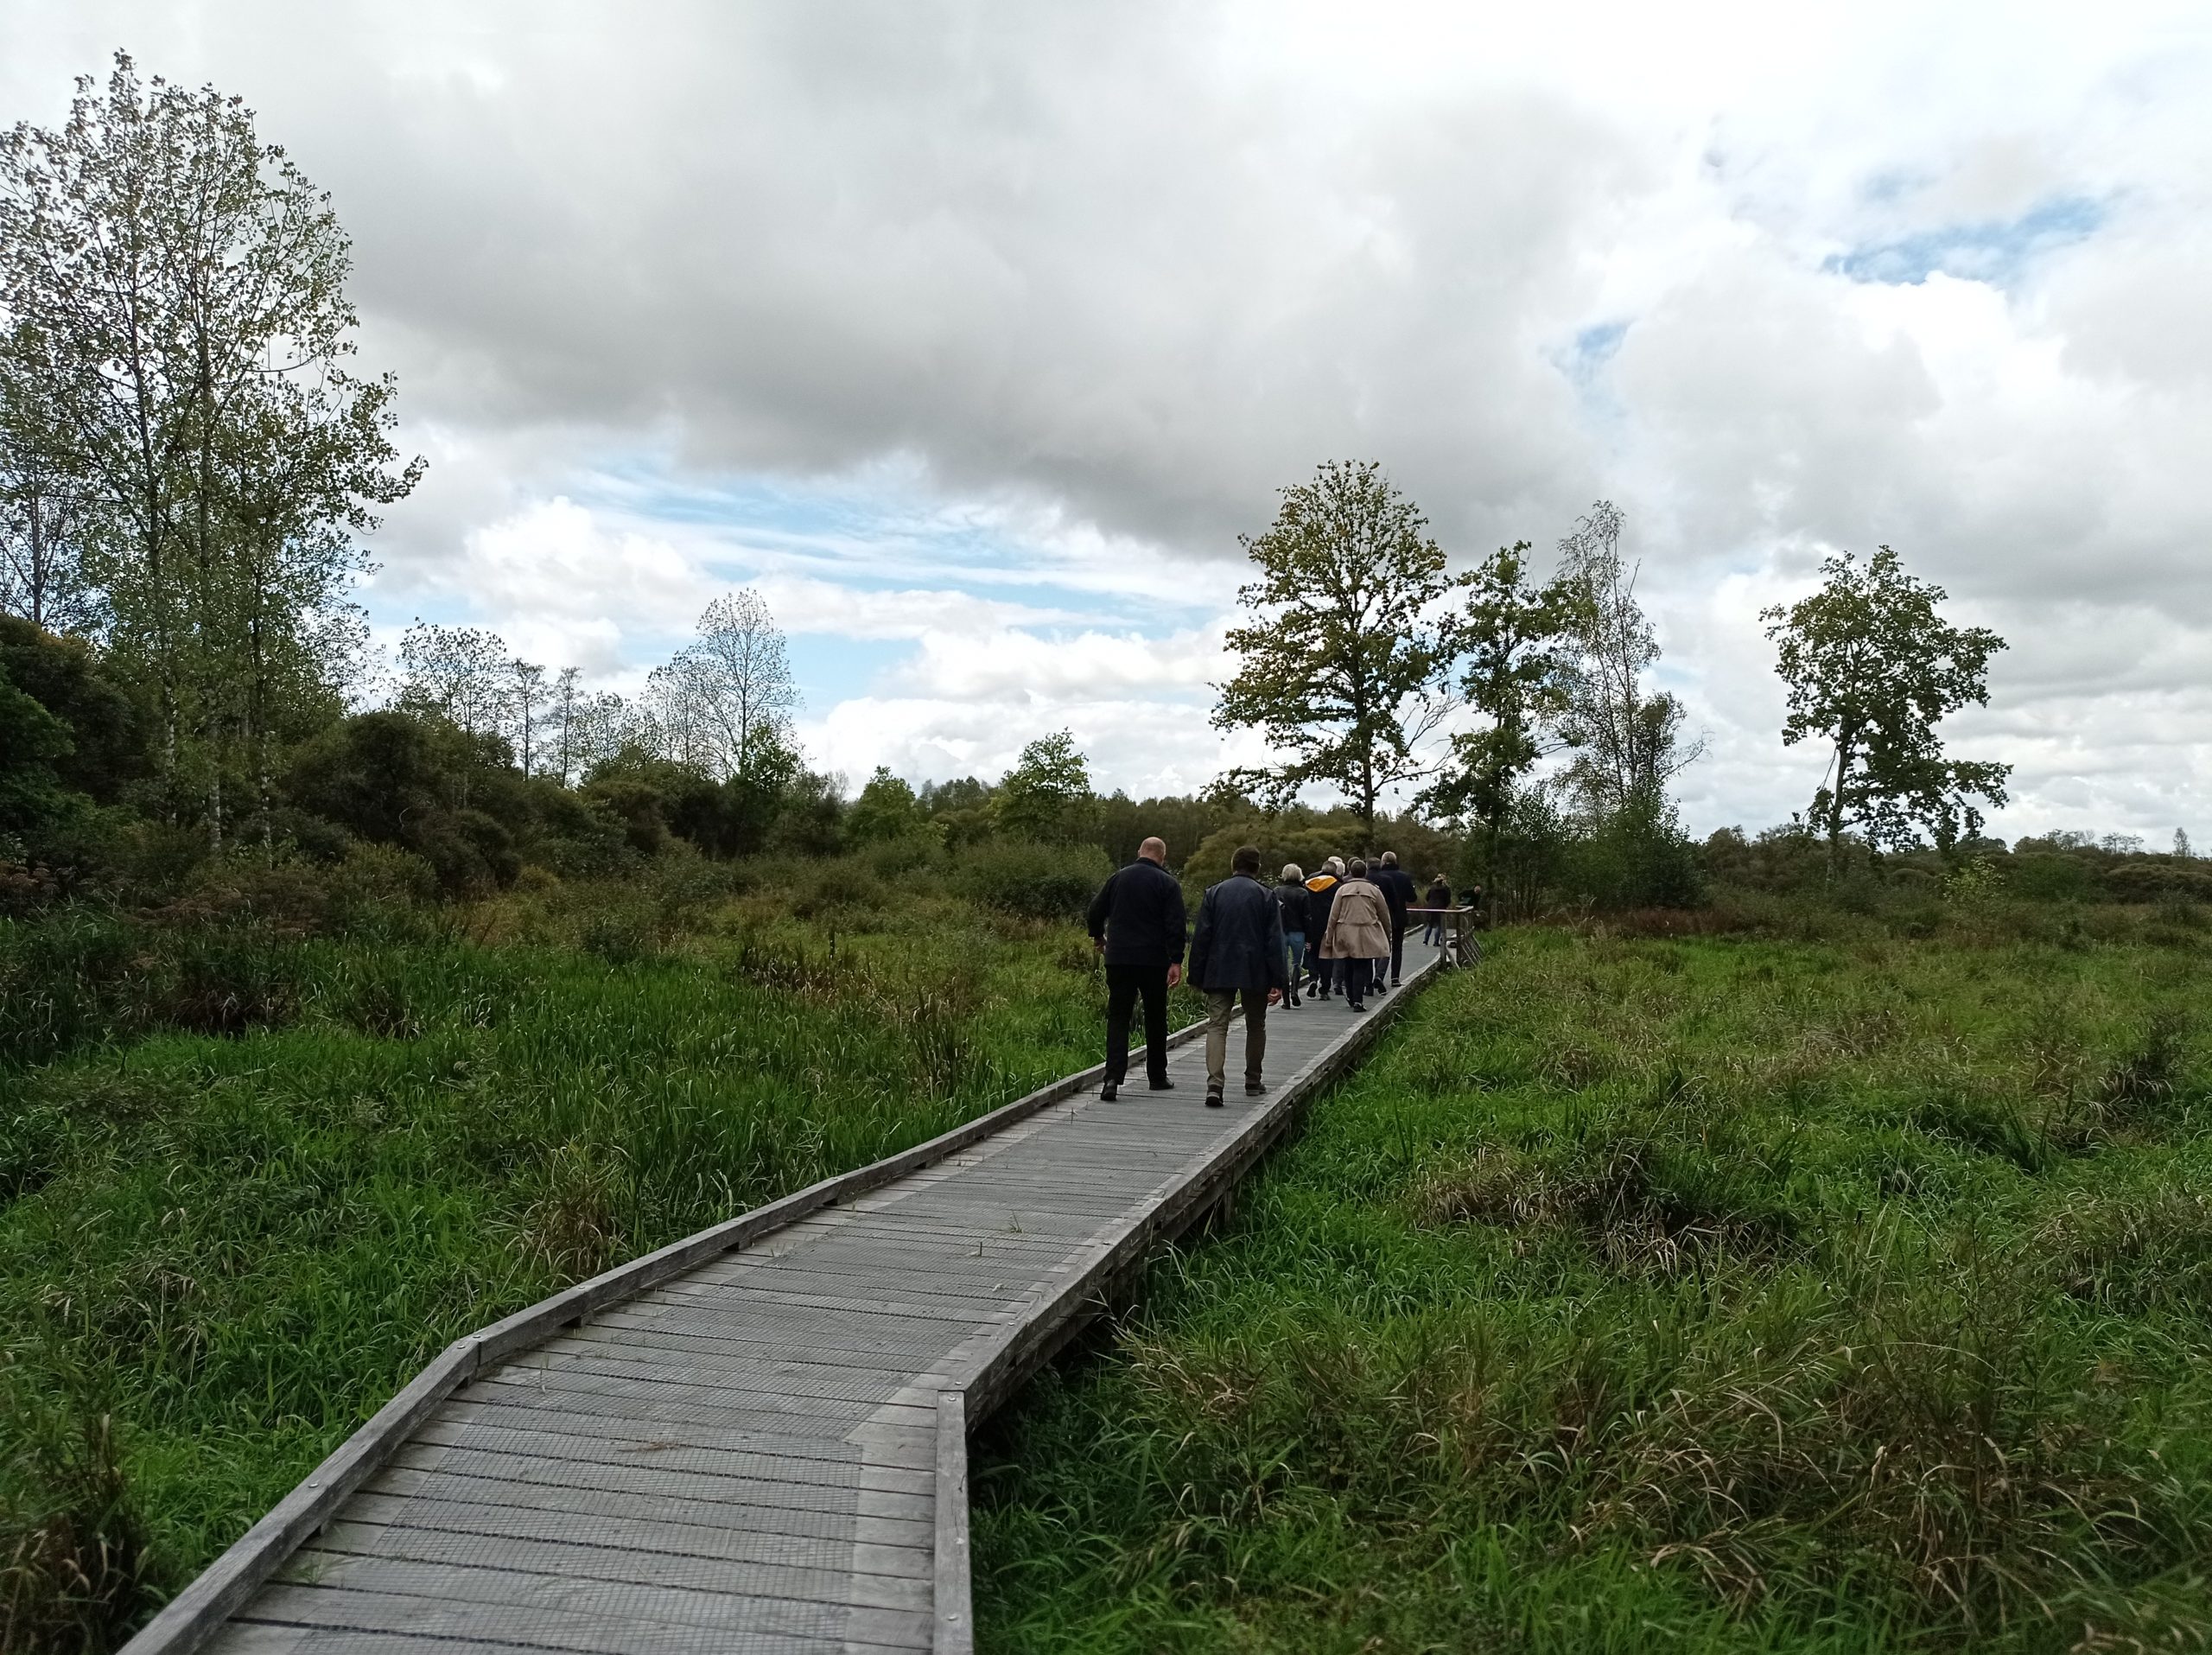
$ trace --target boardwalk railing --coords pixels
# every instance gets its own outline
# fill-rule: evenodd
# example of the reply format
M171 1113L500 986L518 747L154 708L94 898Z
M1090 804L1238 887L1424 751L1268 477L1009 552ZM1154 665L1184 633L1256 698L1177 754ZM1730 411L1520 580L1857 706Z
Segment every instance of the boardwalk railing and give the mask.
M1480 958L1480 946L1474 935L1479 926L1479 910L1471 907L1462 906L1447 907L1408 907L1408 914L1427 916L1441 925L1445 940L1442 964L1452 965L1469 965Z

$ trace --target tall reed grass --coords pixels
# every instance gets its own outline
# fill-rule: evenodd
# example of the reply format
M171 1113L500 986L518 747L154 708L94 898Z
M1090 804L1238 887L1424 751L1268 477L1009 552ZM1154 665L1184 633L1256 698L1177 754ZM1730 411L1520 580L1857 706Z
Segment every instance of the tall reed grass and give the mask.
M1081 1363L1046 1376L994 1427L976 1458L979 1621L987 1647L1012 1651L1866 1651L2101 1652L2202 1649L2212 1636L2212 1081L2201 945L1915 942L1853 926L1836 940L1669 939L1530 930L1502 933L1481 969L1441 982L1244 1195L1228 1229L1154 1270L1147 1300Z
M308 926L250 908L183 922L83 909L0 926L0 966L11 972L0 1073L0 1649L102 1652L239 1533L447 1342L562 1285L834 1173L881 1157L1094 1060L1103 1000L1086 942L1067 926L994 916L944 896L892 896L854 869L727 869L692 863L620 886L540 886L464 910L374 912Z

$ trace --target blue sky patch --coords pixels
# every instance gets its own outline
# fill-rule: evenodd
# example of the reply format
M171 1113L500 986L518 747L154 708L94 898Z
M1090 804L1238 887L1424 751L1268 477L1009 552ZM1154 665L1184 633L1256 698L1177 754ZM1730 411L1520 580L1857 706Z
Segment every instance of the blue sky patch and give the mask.
M1840 272L1854 281L1896 285L1917 284L1936 272L2002 287L2014 285L2034 258L2088 239L2103 224L2107 212L2102 203L2086 197L2063 196L2044 201L2015 220L1946 224L1889 241L1871 242L1827 258L1822 269Z

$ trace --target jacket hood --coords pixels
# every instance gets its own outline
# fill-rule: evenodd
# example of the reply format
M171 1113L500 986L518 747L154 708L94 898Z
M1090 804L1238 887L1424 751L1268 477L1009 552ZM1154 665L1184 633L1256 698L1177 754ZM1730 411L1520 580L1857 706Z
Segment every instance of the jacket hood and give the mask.
M1339 882L1332 875L1324 873L1311 877L1305 883L1307 890L1317 893L1327 889Z

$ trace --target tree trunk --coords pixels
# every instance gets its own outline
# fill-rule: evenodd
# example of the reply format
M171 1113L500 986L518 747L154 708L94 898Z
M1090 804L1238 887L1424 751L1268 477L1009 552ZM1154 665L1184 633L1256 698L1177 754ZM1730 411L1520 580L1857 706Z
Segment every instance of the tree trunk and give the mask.
M1830 796L1828 827L1828 872L1832 880L1840 869L1840 841L1845 806L1845 791L1849 766L1855 744L1855 730L1847 730L1840 734L1836 752L1834 784Z

